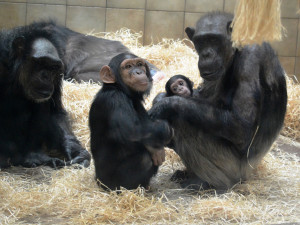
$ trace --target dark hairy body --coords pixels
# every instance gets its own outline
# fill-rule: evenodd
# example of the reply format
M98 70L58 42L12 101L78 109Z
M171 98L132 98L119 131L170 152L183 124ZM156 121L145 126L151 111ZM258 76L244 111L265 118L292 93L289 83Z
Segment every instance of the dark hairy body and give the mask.
M89 123L91 135L91 149L95 164L96 178L101 186L106 189L108 188L112 190L122 188L133 189L139 186L148 187L151 177L157 173L158 167L164 160L164 151L163 147L169 142L172 137L172 130L166 122L158 120L155 121L151 120L143 105L144 96L148 95L152 85L152 79L146 61L132 54L127 53L118 55L112 59L109 65L102 67L100 74L103 85L102 89L98 92L91 106L89 117Z
M47 33L41 32L32 28L33 29L18 29L0 33L0 99L1 103L0 110L0 168L7 167L13 165L21 165L27 167L33 167L41 165L47 165L56 168L76 163L88 166L90 162L91 157L87 150L84 149L72 132L69 119L67 113L63 107L61 98L62 92L61 88L62 84L63 64L59 56L59 52L51 41L51 37Z
M187 35L193 42L199 57L198 67L204 81L198 96L188 99L176 96L163 99L152 107L150 114L153 118L166 119L176 132L173 139L174 149L182 159L187 169L186 171L177 171L172 178L179 181L183 187L197 188L201 187L206 188L212 186L217 189L229 189L235 184L248 178L250 173L258 164L268 151L282 128L286 110L287 98L285 76L282 68L275 53L269 44L247 46L240 50L232 48L230 26L233 16L229 14L216 12L203 16L197 23L196 28L186 28Z

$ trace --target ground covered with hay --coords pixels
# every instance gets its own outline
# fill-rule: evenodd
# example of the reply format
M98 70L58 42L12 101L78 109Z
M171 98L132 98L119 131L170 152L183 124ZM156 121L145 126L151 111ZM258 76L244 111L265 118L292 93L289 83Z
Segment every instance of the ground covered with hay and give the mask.
M282 134L289 138L280 137L280 142L275 143L272 149L247 182L237 185L226 193L216 193L212 190L200 192L196 194L183 190L179 186L169 180L174 171L183 167L178 156L171 150L167 148L167 159L161 167L158 174L151 182L151 191L145 191L142 187L132 191L124 190L118 196L115 192L109 193L99 189L94 180L94 170L93 161L90 167L81 169L70 167L58 170L54 170L48 167L41 167L29 169L18 167L0 170L0 224L78 224L139 223L143 224L194 223L224 224L237 223L264 224L295 222L300 222L300 169L299 158L296 154L288 153L283 146L289 146L299 151L300 129L300 85L288 80L288 89L289 99L287 116ZM108 39L120 40L136 54L147 59L167 74L165 79L155 84L151 94L146 100L145 104L147 108L151 108L151 101L158 92L163 91L166 80L174 74L184 74L192 79L195 83L195 87L201 82L197 66L197 56L193 49L188 47L184 41L165 40L159 44L145 47L138 44L141 33L132 33L126 29L119 32L105 35ZM74 131L85 147L89 150L88 113L91 102L97 91L102 87L98 84L88 83L79 84L72 82L64 82L64 104L74 120Z

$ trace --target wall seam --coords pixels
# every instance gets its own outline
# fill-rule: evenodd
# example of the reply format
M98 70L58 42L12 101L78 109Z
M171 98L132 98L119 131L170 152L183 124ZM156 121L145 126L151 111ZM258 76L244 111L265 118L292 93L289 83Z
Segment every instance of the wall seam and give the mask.
M25 25L29 25L27 23L27 17L28 9L27 11L28 5L27 1L25 5L26 6L25 9Z
M145 38L146 34L145 36L146 30L146 20L147 6L147 0L145 0L144 13L144 25L143 38L142 42L143 42L142 44L144 47L145 43Z
M67 20L68 6L68 1L66 0L66 4L65 15L65 19L64 26L67 26Z
M299 44L299 22L300 18L298 18L297 29L296 41L296 45L295 60L294 70L294 74L297 78L296 73L297 59L298 50Z
M183 14L184 12L183 19L183 23L182 36L182 40L184 37L185 27L185 23L186 9L186 0L185 0L184 6L184 10Z
M106 28L107 30L107 24L106 26L107 22L107 13L108 3L107 5L108 0L106 0L105 11L105 19L104 28L104 32L107 32Z

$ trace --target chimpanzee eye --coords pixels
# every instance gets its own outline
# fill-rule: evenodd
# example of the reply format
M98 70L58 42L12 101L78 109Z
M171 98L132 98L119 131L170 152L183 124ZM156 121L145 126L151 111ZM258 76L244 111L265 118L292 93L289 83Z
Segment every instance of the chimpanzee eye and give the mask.
M138 62L137 65L139 67L143 66L143 63L142 62Z
M178 84L183 85L183 82L182 81Z
M132 66L129 64L128 63L125 67L125 69L130 69Z

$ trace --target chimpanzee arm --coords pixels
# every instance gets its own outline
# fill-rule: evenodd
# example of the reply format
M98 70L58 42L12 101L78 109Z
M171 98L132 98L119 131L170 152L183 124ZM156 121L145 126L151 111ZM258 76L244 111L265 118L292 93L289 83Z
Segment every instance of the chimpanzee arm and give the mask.
M201 127L204 131L212 133L214 135L228 140L235 144L245 143L243 141L249 139L256 127L255 127L257 116L259 110L260 94L260 90L254 79L253 82L244 81L240 83L239 87L235 91L235 95L230 106L231 107L223 107L214 103L209 102L204 99L188 99L176 96L165 98L153 106L149 113L152 118L161 119L166 119L172 126L176 120L177 121L183 120L183 121L188 122L193 126Z
M153 98L152 105L153 105L160 101L161 100L166 97L166 93L164 92L160 92L162 93L157 94L154 99Z
M75 136L73 133L65 111L60 111L62 112L57 112L52 116L55 118L54 121L57 121L59 132L60 134L61 132L61 139L59 148L65 155L67 159L67 164L80 164L84 166L84 167L88 167L89 166L91 157L87 150L82 147L79 141Z
M132 103L126 96L122 94L118 94L105 99L108 99L106 103L100 105L109 105L108 108L101 108L105 111L110 111L108 118L100 116L101 113L96 114L92 112L93 117L101 117L97 119L99 121L107 121L107 126L109 130L108 135L109 138L116 141L121 143L123 142L125 143L129 141L136 142L141 142L146 145L151 145L151 146L160 148L168 143L172 136L172 130L165 121L155 121L151 120L149 116L145 110L142 105L133 107ZM113 97L114 102L110 101ZM93 104L96 106L96 103Z
M142 120L138 117L133 109L129 109L125 110L123 105L123 108L118 108L120 109L114 111L110 120L110 131L111 131L110 135L114 140L118 139L121 143L124 140L128 140L132 141L141 142L147 146L151 146L154 148L160 148L167 144L170 140L172 136L172 130L165 121L158 120L154 121L150 120L150 119L146 113L147 118L142 118Z

